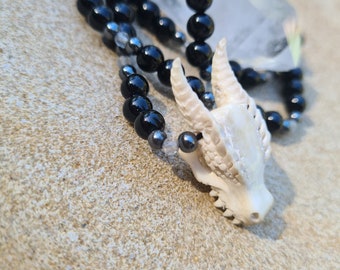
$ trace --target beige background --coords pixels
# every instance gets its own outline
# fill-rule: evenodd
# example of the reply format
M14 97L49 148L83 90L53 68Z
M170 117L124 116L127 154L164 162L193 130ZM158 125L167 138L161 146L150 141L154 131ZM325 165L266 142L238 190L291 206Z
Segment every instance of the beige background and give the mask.
M264 223L250 228L236 228L214 208L206 188L196 183L189 169L178 157L168 158L152 154L146 142L138 138L121 114L123 99L119 92L118 57L103 46L98 35L84 21L75 8L75 1L18 1L2 0L0 4L1 23L0 52L1 69L0 90L0 269L280 269L339 269L339 147L339 107L340 33L339 18L340 2L336 0L318 1L292 0L297 9L306 41L304 49L305 86L308 105L304 118L295 133L272 140L273 158L269 161L266 177L268 187L275 197L275 206ZM176 109L173 101L152 88L150 94L156 108L165 115L168 131L178 134L187 128ZM275 109L276 104L267 101L266 109ZM168 59L177 53L164 50Z

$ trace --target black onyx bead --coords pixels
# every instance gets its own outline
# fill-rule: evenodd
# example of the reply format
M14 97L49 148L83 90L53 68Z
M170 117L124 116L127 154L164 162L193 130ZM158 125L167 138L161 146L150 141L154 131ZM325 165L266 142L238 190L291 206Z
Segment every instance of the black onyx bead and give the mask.
M121 22L130 23L134 20L135 16L135 13L133 9L128 5L124 3L119 2L115 4L114 5L112 8L114 15L114 20L117 22Z
M199 67L202 66L207 65L208 63L211 59L213 54L211 48L207 43L199 41L191 43L190 43L188 47L186 49L186 56L188 60L191 65Z
M201 67L200 70L200 76L203 80L207 81L211 81L212 66L210 63L209 65Z
M163 131L160 130L156 130L152 132L151 133L148 137L148 142L150 146L153 150L158 150L162 148L163 144L167 137L167 134Z
M137 54L139 51L143 46L142 41L137 37L131 37L129 40L128 45L127 43L128 47L129 53L133 54Z
M199 78L193 76L189 76L187 77L186 78L188 83L192 89L199 97L204 93L205 93L205 87L203 83Z
M236 78L240 78L241 74L242 74L242 70L241 65L237 62L232 60L230 61L229 62L230 66L236 77Z
M283 119L281 115L278 112L274 111L269 111L265 113L265 118L268 129L270 132L274 132L280 129L282 125L283 121Z
M134 127L136 132L138 136L144 139L148 139L148 137L152 132L156 130L160 130L163 131L165 127L165 121L162 115L158 112L154 110L148 110L150 111L145 111L140 113L137 117L134 123Z
M119 71L119 76L123 81L129 77L131 75L136 73L136 69L131 65L125 65L121 67Z
M187 131L182 133L181 133L178 138L178 145L181 150L186 153L190 153L196 150L198 145L198 143L197 138L194 133Z
M137 20L139 24L143 27L145 27L149 30L153 31L154 29L155 24L160 17L160 10L159 8L154 2L150 1L146 1L141 5L139 7L137 13Z
M256 105L257 109L261 112L262 117L265 119L266 117L264 109L260 106L258 105Z
M195 14L189 18L187 25L187 30L190 35L197 41L203 41L210 37L213 34L214 30L214 23L211 17L208 15L204 13L197 13Z
M88 22L92 28L98 31L103 31L105 28L108 22L112 21L113 19L113 14L111 10L105 6L97 6L88 13L87 20Z
M211 6L212 2L212 0L186 0L187 5L192 9L198 12L202 12L209 8Z
M150 72L155 72L163 61L164 61L164 57L163 54L160 49L155 46L151 45L150 45L140 48L142 49L138 52L136 60L138 65L143 71Z
M101 0L78 0L77 2L77 6L78 10L83 16L87 16L89 12L93 10L95 7L103 5L103 1Z
M288 81L283 88L282 93L282 94L285 98L289 98L291 95L296 94L302 94L304 89L303 86L302 82L298 79L295 79Z
M107 23L104 29L102 39L105 45L109 47L110 49L114 49L115 47L115 42L114 42L116 34L119 32L119 25L115 22L110 22L108 23Z
M144 111L147 111L152 109L152 104L150 100L146 97L138 95L133 95L133 96L125 100L123 107L123 114L126 119L131 123L134 123L135 120L139 114L140 113Z
M131 37L135 37L136 35L136 31L135 29L131 24L127 23L119 23L119 30L120 32L124 32L128 34Z
M263 82L263 78L261 74L253 69L254 68L246 68L242 71L242 75L241 75L239 80L241 85L245 88L247 88L255 86L262 82Z
M157 39L161 42L166 42L170 40L174 35L176 31L174 22L169 18L165 17L161 17L157 22L155 25L155 31Z
M286 80L298 79L302 79L303 77L303 72L301 68L297 67L298 68L295 68L291 70L284 72L280 73L281 77Z
M170 75L171 70L173 61L174 60L170 59L165 61L158 67L157 74L159 79L161 83L167 86L171 86Z
M186 37L184 33L179 31L175 32L175 33L172 38L173 44L176 46L180 46L184 45L186 41Z
M303 97L303 96L297 94L293 94L286 102L286 107L289 112L297 111L298 112L303 112L305 109L306 103L304 98Z
M210 110L213 109L215 103L215 99L213 93L209 91L204 93L200 96L200 100L202 101L206 108Z
M122 82L121 88L121 92L124 98L128 98L131 97L136 94L143 96L147 95L149 90L149 86L147 81L142 75L138 74L131 74L126 80Z

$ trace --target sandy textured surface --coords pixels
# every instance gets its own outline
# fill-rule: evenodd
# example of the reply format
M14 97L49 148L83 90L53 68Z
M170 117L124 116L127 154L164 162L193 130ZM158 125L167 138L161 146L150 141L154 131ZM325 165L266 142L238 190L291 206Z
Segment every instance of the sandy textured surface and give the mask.
M301 27L305 33L306 43L304 49L306 74L305 79L306 97L309 104L302 122L293 134L272 140L273 158L269 161L266 177L267 185L277 202L264 223L250 228L236 228L214 208L206 188L196 183L189 169L178 157L166 158L152 154L146 142L138 138L121 114L123 99L120 94L117 56L103 46L99 37L85 22L76 9L74 1L18 1L2 0L0 4L0 63L1 67L0 98L0 269L262 269L339 269L339 218L340 137L339 104L340 34L339 1L292 1L299 13ZM180 117L173 101L152 88L150 93L155 107L166 116L167 130L177 134L188 127ZM175 53L165 50L168 59Z

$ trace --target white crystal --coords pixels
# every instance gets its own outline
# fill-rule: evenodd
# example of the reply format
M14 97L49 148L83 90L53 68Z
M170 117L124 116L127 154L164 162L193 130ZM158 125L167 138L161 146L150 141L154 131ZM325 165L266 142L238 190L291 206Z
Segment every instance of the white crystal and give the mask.
M178 146L177 141L172 140L168 139L166 139L163 144L162 149L163 152L167 155L175 155L178 151Z

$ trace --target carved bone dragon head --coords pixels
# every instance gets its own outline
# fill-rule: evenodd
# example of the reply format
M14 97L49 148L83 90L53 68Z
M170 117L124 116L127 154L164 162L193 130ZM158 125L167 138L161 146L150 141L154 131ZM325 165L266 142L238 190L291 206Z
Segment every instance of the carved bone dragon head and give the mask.
M219 42L214 55L212 65L212 89L215 97L217 108L210 111L206 108L188 84L183 72L179 57L174 61L171 73L171 82L174 95L180 111L195 133L202 133L203 138L199 140L198 149L191 153L185 153L180 150L179 154L190 166L196 179L212 188L210 195L219 198L214 202L215 206L224 210L223 215L233 219L233 223L237 225L249 225L261 222L273 204L273 197L266 187L264 181L264 173L265 161L270 157L270 134L263 118L254 101L239 84L229 64L226 51L226 40L224 39Z

